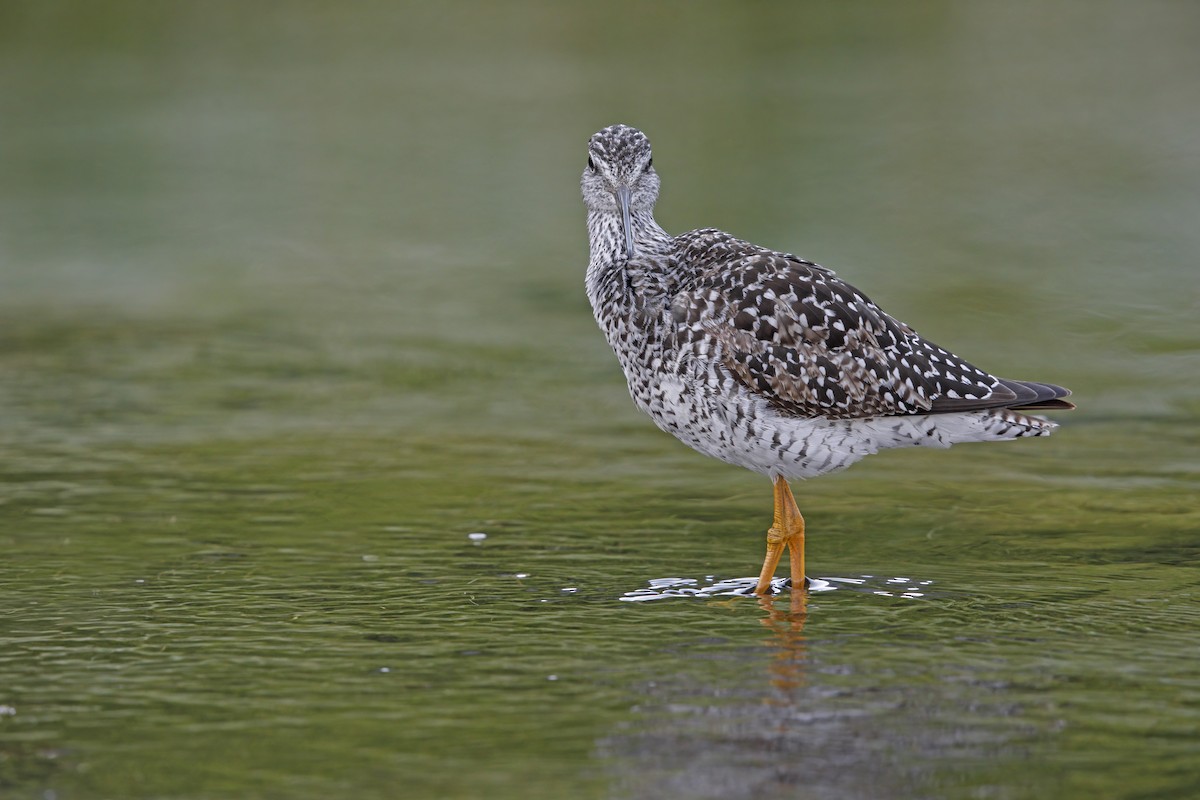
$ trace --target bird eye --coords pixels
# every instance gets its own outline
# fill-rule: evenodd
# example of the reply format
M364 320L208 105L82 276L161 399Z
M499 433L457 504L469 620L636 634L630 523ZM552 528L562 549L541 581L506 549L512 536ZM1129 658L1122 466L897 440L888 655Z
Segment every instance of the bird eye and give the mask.
M646 169L648 169L652 168L653 164L653 157L649 158L647 162Z
M587 163L587 166L590 171L594 172L598 171L592 158L589 156Z

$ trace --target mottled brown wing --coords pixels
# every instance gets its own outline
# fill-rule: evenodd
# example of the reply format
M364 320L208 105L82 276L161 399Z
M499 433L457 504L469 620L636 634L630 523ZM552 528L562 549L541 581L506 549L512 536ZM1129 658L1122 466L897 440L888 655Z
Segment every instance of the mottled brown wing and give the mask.
M1052 398L1056 387L1000 380L922 338L908 326L890 317L858 290L837 278L831 271L791 255L761 249L717 231L704 230L678 237L682 262L705 266L690 285L674 297L671 310L677 344L713 352L739 381L781 411L799 416L844 419L973 410L1036 403L1043 399L1033 387L1042 386Z

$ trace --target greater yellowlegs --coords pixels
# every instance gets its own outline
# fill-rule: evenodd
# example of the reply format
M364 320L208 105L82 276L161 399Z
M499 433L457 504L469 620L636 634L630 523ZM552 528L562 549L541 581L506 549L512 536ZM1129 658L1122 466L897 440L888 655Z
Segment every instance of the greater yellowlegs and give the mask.
M623 369L634 401L661 428L702 453L768 475L774 486L774 522L767 533L767 552L755 591L765 594L785 546L789 550L792 586L804 586L804 522L786 479L815 477L840 469L882 449L911 446L946 447L959 442L1003 440L1050 434L1056 424L1021 412L1073 408L1062 386L994 377L927 340L880 309L861 292L816 263L748 243L716 229L698 229L672 238L652 216L660 185L646 135L630 126L612 125L591 136L582 183L590 245L587 291L596 318Z

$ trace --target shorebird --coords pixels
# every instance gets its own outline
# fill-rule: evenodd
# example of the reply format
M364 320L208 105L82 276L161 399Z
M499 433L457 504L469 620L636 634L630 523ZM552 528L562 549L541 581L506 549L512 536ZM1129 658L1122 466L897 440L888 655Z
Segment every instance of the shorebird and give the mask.
M647 136L633 127L617 124L592 135L580 186L586 206L590 253L585 285L595 318L622 366L633 400L661 428L699 452L763 474L773 482L774 516L755 593L766 595L785 547L789 552L793 591L805 587L804 522L787 481L835 472L883 449L913 446L945 448L960 442L1003 440L1050 434L1056 424L1024 412L1070 409L1069 391L1056 385L995 377L927 340L824 267L791 254L763 248L711 227L671 236L653 218L660 185Z

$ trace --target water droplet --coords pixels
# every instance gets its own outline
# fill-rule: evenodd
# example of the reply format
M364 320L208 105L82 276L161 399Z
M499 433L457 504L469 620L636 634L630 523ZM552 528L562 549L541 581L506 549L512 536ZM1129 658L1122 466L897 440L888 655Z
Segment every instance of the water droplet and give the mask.
M487 539L487 534L483 532L473 532L467 534L468 539L478 542Z

